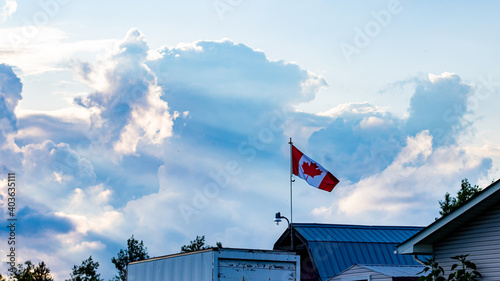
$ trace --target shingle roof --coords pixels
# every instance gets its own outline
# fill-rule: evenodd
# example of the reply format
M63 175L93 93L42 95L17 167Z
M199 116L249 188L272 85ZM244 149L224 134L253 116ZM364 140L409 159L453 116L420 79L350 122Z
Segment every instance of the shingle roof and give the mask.
M397 245L423 229L422 227L380 226L343 225L325 224L293 224L294 231L297 235L307 246L312 259L316 267L321 280L326 280L355 264L378 264L401 265L417 265L416 261L410 256L396 255L394 251ZM285 232L282 236L290 234Z

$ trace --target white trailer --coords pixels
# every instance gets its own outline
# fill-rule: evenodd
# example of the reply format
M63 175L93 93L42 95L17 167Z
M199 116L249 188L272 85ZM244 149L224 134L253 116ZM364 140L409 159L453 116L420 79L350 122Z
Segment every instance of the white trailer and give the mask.
M184 253L152 258L145 260L129 263L127 267L127 281L244 281L260 281L264 280L269 281L295 281L300 280L300 256L292 252L269 250L237 249L229 248L213 248L205 250L188 253Z

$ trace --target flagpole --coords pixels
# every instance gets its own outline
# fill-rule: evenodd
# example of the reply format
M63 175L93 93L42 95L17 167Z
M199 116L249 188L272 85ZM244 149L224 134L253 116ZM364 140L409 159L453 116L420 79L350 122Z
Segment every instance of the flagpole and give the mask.
M291 245L292 251L294 250L294 246L293 227L293 200L292 202L293 197L292 194L293 194L292 190L293 176L293 157L292 146L293 144L291 136L290 138L290 143L289 141L290 147L290 222L290 229Z

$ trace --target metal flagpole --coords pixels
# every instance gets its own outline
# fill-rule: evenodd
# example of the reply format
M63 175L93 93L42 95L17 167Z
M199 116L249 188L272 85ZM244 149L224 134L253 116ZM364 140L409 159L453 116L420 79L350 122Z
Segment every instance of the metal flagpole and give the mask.
M289 141L290 147L290 222L290 229L291 245L292 251L294 250L294 246L293 227L293 203L292 198L293 200L292 194L293 194L292 190L293 176L293 159L292 144L293 146L292 138L290 138L290 143Z

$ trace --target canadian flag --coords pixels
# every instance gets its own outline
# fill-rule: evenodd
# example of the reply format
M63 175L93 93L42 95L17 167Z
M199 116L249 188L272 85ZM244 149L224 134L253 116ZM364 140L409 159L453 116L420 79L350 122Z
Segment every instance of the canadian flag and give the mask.
M326 191L331 192L335 186L339 183L339 180L332 174L316 162L305 155L300 151L292 144L292 165L293 173L299 177L305 180L312 186Z

